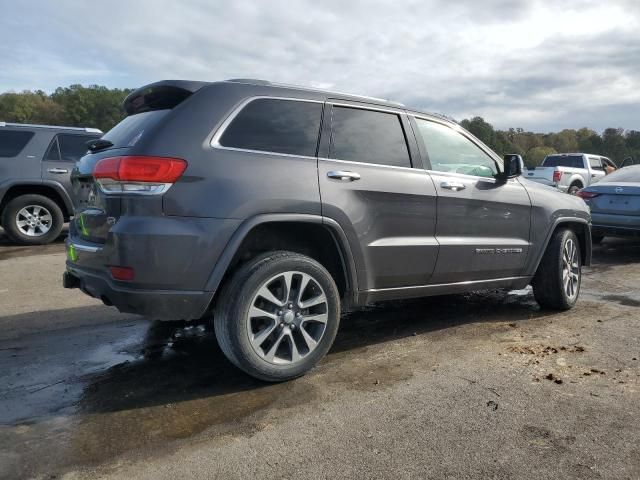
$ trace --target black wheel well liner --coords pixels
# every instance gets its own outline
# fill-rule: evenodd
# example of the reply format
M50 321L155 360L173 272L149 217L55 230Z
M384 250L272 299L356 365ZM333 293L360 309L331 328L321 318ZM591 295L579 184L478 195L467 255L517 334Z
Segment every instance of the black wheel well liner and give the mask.
M355 301L357 290L357 282L356 273L348 242L344 233L336 222L316 215L293 214L268 214L254 217L244 222L236 231L222 253L206 285L206 289L215 292L211 304L215 303L217 293L225 281L248 259L263 252L279 250L287 250L306 255L321 263L329 272L334 279L344 303L349 304Z

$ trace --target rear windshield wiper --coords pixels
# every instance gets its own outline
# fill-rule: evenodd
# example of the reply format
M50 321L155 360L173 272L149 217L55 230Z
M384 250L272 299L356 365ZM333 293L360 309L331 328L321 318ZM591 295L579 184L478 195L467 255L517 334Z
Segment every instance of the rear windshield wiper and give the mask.
M86 143L90 152L96 152L113 146L112 142L108 140L99 138L101 139L97 139L91 140L87 142Z

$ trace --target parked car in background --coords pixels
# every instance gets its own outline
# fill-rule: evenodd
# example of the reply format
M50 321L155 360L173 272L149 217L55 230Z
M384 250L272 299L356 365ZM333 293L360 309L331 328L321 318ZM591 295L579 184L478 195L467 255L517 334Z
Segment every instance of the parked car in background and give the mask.
M609 175L596 184L582 190L577 193L579 197L583 198L591 210L592 220L592 236L594 243L598 243L606 236L640 236L640 165L633 165L621 169Z
M250 375L273 382L297 377L313 367L329 350L339 327L341 306L359 307L378 301L496 288L522 288L531 283L536 300L542 307L565 310L574 306L579 295L582 265L591 262L590 216L584 201L522 179L519 159L511 155L504 160L454 122L384 100L253 80L216 82L162 81L133 91L125 101L126 118L103 137L77 164L72 177L76 212L67 241L67 270L62 278L66 288L77 288L125 312L134 312L156 319L195 319L213 315L217 340L230 361Z
M532 168L524 172L524 176L529 180L555 187L564 192L571 194L575 194L581 189L595 183L607 174L606 168L616 167L610 159L601 156L581 153L568 153L548 155L539 167Z
M49 243L58 237L64 224L73 214L73 207L70 195L70 174L75 162L87 151L86 142L100 137L103 132L94 128L81 128L20 124L0 122L0 222L6 233L16 243L32 245Z

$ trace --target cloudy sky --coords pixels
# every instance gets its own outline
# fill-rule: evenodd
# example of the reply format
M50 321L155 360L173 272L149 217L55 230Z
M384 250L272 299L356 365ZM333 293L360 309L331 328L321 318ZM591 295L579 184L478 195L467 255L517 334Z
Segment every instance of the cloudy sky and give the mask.
M444 113L459 119L479 114L499 128L520 127L541 132L586 126L599 130L609 126L640 129L640 0L551 0L545 1L485 0L349 1L223 0L33 1L0 0L0 90L42 89L48 91L74 83L105 85L111 87L133 87L161 79L176 78L211 80L245 77L314 86L392 99L423 110Z

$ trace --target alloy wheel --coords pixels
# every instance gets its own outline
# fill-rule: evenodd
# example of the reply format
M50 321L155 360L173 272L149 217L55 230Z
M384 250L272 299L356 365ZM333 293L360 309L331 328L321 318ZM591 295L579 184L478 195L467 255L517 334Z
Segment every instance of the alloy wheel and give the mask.
M51 213L48 209L40 205L28 205L18 211L16 215L16 224L20 232L29 237L39 237L45 235L51 229L53 221Z
M292 365L301 361L317 348L325 333L328 319L328 302L327 297L319 282L310 275L299 271L288 271L272 277L263 283L253 297L246 320L247 331L252 349L267 362L279 365Z

